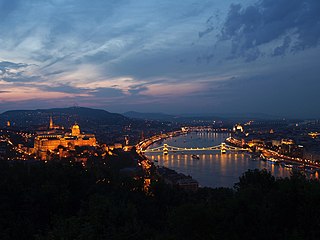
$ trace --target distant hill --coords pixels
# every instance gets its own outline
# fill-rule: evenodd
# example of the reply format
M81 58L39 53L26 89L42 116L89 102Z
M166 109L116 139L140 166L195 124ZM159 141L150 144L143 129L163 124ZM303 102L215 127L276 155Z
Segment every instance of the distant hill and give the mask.
M68 108L39 109L35 110L17 110L7 111L1 114L0 115L0 123L2 127L8 120L13 125L17 127L22 127L26 128L38 126L48 126L49 122L50 116L52 116L54 123L65 127L69 127L76 122L82 127L90 129L95 128L99 125L123 125L129 122L129 119L121 114L113 113L104 110L81 107L72 107Z
M284 118L279 116L262 113L222 113L224 114L220 114L220 116L227 119L250 120L278 120Z
M193 120L198 121L202 121L200 120L207 121L214 120L218 121L221 120L226 121L231 120L235 121L256 120L275 120L282 119L282 117L267 114L259 113L205 113L189 114L185 114L173 115L161 113L146 113L131 111L123 113L123 115L130 118L141 119L153 120L164 121L189 122Z
M152 120L163 121L175 122L188 124L195 121L207 121L222 120L222 118L208 114L185 114L173 115L161 113L144 113L132 111L124 113L123 114L124 116L136 119Z
M79 124L82 129L89 130L108 128L112 125L115 126L123 126L134 122L138 124L142 120L161 121L185 123L187 124L195 122L195 123L203 121L207 122L221 120L225 121L230 120L263 119L276 119L279 117L272 116L265 114L252 113L244 114L212 114L208 113L200 114L185 114L173 115L161 113L144 113L132 111L121 114L108 112L104 110L81 107L71 107L67 108L38 109L34 110L17 110L7 111L1 114L0 115L0 128L6 125L7 121L10 121L12 126L25 129L35 129L48 126L50 117L52 116L54 124L68 128L76 122ZM112 129L120 130L121 128L116 127Z
M123 113L124 116L131 118L141 119L152 120L169 121L171 121L175 119L179 118L179 116L177 116L161 113L144 113L132 111L127 112Z

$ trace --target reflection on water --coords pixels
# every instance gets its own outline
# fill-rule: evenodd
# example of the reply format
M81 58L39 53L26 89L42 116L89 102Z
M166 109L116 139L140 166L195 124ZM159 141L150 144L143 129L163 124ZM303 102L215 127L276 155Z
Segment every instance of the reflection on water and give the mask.
M191 176L198 181L201 186L214 187L232 187L243 173L249 169L254 169L257 168L270 170L275 177L286 177L290 176L290 170L286 168L266 162L258 160L252 160L249 155L245 153L227 152L227 154L222 154L218 151L199 151L195 152L187 151L186 152L174 153L169 152L168 156L161 153L146 153L150 160L155 161L155 164L173 169L177 171ZM181 147L205 147L218 145L226 139L230 135L219 133L191 133L177 137L158 142L150 146L150 148L157 147L165 143L172 146ZM198 160L191 157L192 153L199 155L200 159Z

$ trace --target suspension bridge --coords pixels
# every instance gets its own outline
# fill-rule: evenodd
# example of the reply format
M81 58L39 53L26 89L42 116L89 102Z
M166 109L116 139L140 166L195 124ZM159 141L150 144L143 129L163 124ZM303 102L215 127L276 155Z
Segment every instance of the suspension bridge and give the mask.
M223 154L227 152L228 151L247 151L250 149L236 147L228 145L224 142L219 145L208 147L187 148L181 147L171 146L167 144L154 148L149 148L141 151L144 153L159 153L161 152L166 155L170 152L175 152L194 151L219 151Z

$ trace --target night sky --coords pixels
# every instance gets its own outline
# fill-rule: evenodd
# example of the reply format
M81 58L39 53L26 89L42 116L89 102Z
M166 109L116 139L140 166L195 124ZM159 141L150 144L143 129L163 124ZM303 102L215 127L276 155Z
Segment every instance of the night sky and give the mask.
M0 112L10 109L27 109L78 106L99 108L114 112L123 112L132 110L144 112L188 113L264 113L278 116L295 117L320 117L320 0L312 0L140 0L0 0Z

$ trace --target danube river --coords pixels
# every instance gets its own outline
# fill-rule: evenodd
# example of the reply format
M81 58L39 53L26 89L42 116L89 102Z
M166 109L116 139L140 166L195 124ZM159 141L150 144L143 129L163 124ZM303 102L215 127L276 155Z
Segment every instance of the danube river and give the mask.
M168 156L161 153L146 153L146 154L150 160L155 162L155 165L164 166L184 174L189 175L196 179L202 187L233 187L234 183L238 182L240 176L249 169L268 169L276 177L286 177L290 176L290 170L281 166L272 164L268 162L259 160L252 160L249 154L244 153L228 152L225 154L221 154L220 151L197 151L193 152L188 151L184 152L176 153L169 152ZM191 148L189 147L206 147L218 145L226 139L230 135L225 133L203 132L195 132L166 139L153 144L148 148L154 148L162 145L166 143L171 146ZM200 159L198 160L191 157L192 153L199 155Z

